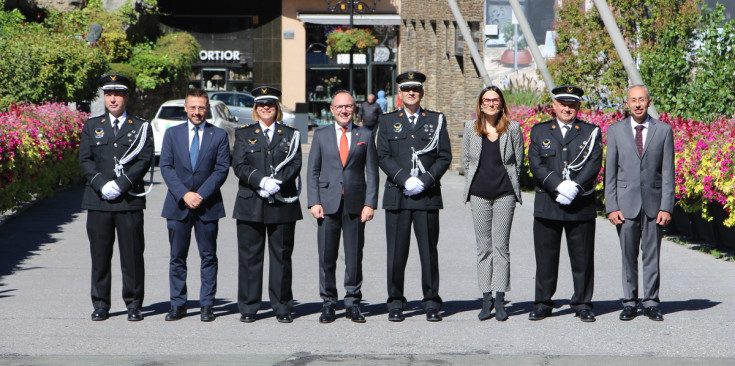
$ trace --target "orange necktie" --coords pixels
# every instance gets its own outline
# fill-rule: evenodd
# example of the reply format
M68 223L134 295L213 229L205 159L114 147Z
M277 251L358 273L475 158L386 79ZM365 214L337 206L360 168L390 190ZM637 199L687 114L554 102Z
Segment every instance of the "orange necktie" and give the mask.
M347 130L346 126L341 128L342 132L342 135L340 140L339 151L340 156L341 160L343 166L345 166L347 159L349 151L348 140L346 134Z

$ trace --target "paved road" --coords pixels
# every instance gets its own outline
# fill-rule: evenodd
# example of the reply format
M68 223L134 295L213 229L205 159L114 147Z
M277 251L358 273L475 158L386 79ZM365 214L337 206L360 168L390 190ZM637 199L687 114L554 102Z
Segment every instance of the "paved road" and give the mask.
M234 219L220 220L218 300L215 309L217 320L212 323L200 323L196 298L190 302L190 316L178 322L163 321L168 308L168 243L165 221L159 216L166 187L159 181L149 198L146 213L146 294L143 323L126 322L117 253L114 259L112 317L106 322L90 322L91 305L89 299L90 261L85 226L87 213L79 210L82 188L77 186L40 202L0 227L0 364L19 365L90 364L273 364L292 365L344 363L353 364L462 364L493 363L519 365L627 364L634 361L649 364L733 364L735 360L735 285L735 265L666 241L662 247L662 308L666 321L655 323L642 316L630 322L619 322L620 253L614 228L605 220L598 218L596 240L595 323L581 323L566 305L572 289L568 258L563 250L557 295L558 305L553 317L535 323L526 319L532 307L535 266L531 233L533 196L524 193L525 203L516 212L511 241L512 289L507 295L510 318L505 322L476 320L480 305L474 258L475 247L470 210L459 202L464 178L451 171L442 180L446 207L441 214L440 261L444 322L427 323L420 308L419 259L413 246L407 270L408 317L402 324L387 321L384 216L381 209L367 226L365 254L364 307L368 323L355 324L341 317L335 323L324 325L317 323L321 306L318 291L316 224L303 206L305 219L297 224L297 243L294 253L295 322L279 325L265 303L258 322L241 324L236 305L236 239ZM193 246L190 255L190 294L198 294L198 257ZM231 174L223 189L229 215L235 195L236 180Z

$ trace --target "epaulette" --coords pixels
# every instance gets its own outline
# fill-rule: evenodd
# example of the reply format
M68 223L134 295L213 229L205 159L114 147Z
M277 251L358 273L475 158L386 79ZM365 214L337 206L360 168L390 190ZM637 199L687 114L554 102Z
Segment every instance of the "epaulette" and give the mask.
M244 129L256 126L258 123L257 122L253 122L253 123L245 125L241 125L236 128L240 129Z
M583 120L578 119L575 121L579 122L595 127L596 127L598 126L593 123Z
M140 120L144 122L148 122L150 121L146 119L139 116L135 116L135 118Z
M433 113L442 114L443 112L436 110L430 109L426 109L422 108L423 111L424 109L424 111Z
M387 115L396 113L400 111L403 111L402 107L401 109L397 109L390 112L382 113L383 115Z
M533 127L537 126L542 125L553 122L556 120L554 119L550 119L545 121L535 123Z
M89 118L90 120L93 119L101 118L105 116L107 114L105 113L102 114L97 116L94 116Z
M278 127L283 127L293 130L297 130L294 127L287 125L281 122L278 122Z

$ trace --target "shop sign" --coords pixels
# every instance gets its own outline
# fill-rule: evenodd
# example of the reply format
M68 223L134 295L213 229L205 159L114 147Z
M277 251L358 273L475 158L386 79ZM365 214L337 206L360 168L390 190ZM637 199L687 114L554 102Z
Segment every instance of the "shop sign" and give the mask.
M367 59L366 54L353 54L353 64L365 64L367 63ZM350 55L348 54L337 54L337 64L349 64L350 62Z
M240 51L232 50L202 50L199 54L200 60L205 61L240 61Z

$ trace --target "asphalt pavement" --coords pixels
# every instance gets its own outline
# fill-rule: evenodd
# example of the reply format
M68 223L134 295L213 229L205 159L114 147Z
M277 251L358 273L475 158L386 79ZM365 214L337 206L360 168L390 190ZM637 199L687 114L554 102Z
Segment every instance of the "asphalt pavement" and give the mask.
M265 365L348 364L363 365L386 364L416 365L431 364L567 365L622 365L634 362L652 365L735 364L735 265L665 240L662 246L661 308L666 321L656 323L642 316L628 322L618 320L622 290L620 251L614 227L606 220L597 218L595 265L594 323L581 323L567 305L572 293L571 273L566 249L562 250L556 308L551 318L534 322L527 320L532 307L535 269L532 235L533 194L523 193L524 204L517 208L511 236L511 291L506 294L509 319L505 322L477 320L481 302L476 276L474 235L469 205L459 202L465 178L450 170L442 180L445 209L441 211L439 252L444 321L428 323L420 306L421 290L418 254L413 242L406 272L407 319L399 324L387 320L385 218L381 208L367 225L364 258L363 309L368 322L360 325L345 319L341 306L335 323L319 324L321 301L319 297L316 223L305 206L306 189L302 193L304 220L297 222L293 261L294 323L280 325L265 301L256 323L240 323L237 307L237 250L235 221L229 217L220 221L218 289L214 323L201 323L198 310L199 258L193 243L189 258L189 316L177 322L165 322L164 317L168 309L168 237L164 218L159 217L166 189L157 171L145 214L146 242L146 293L143 322L128 322L121 295L121 279L117 252L113 259L112 315L108 321L91 322L89 246L85 230L86 212L79 209L83 187L76 186L41 201L0 226L0 365L118 364L163 365L215 365L244 364ZM231 216L238 180L231 174L223 188L227 213ZM345 269L342 262L337 270L339 284Z

